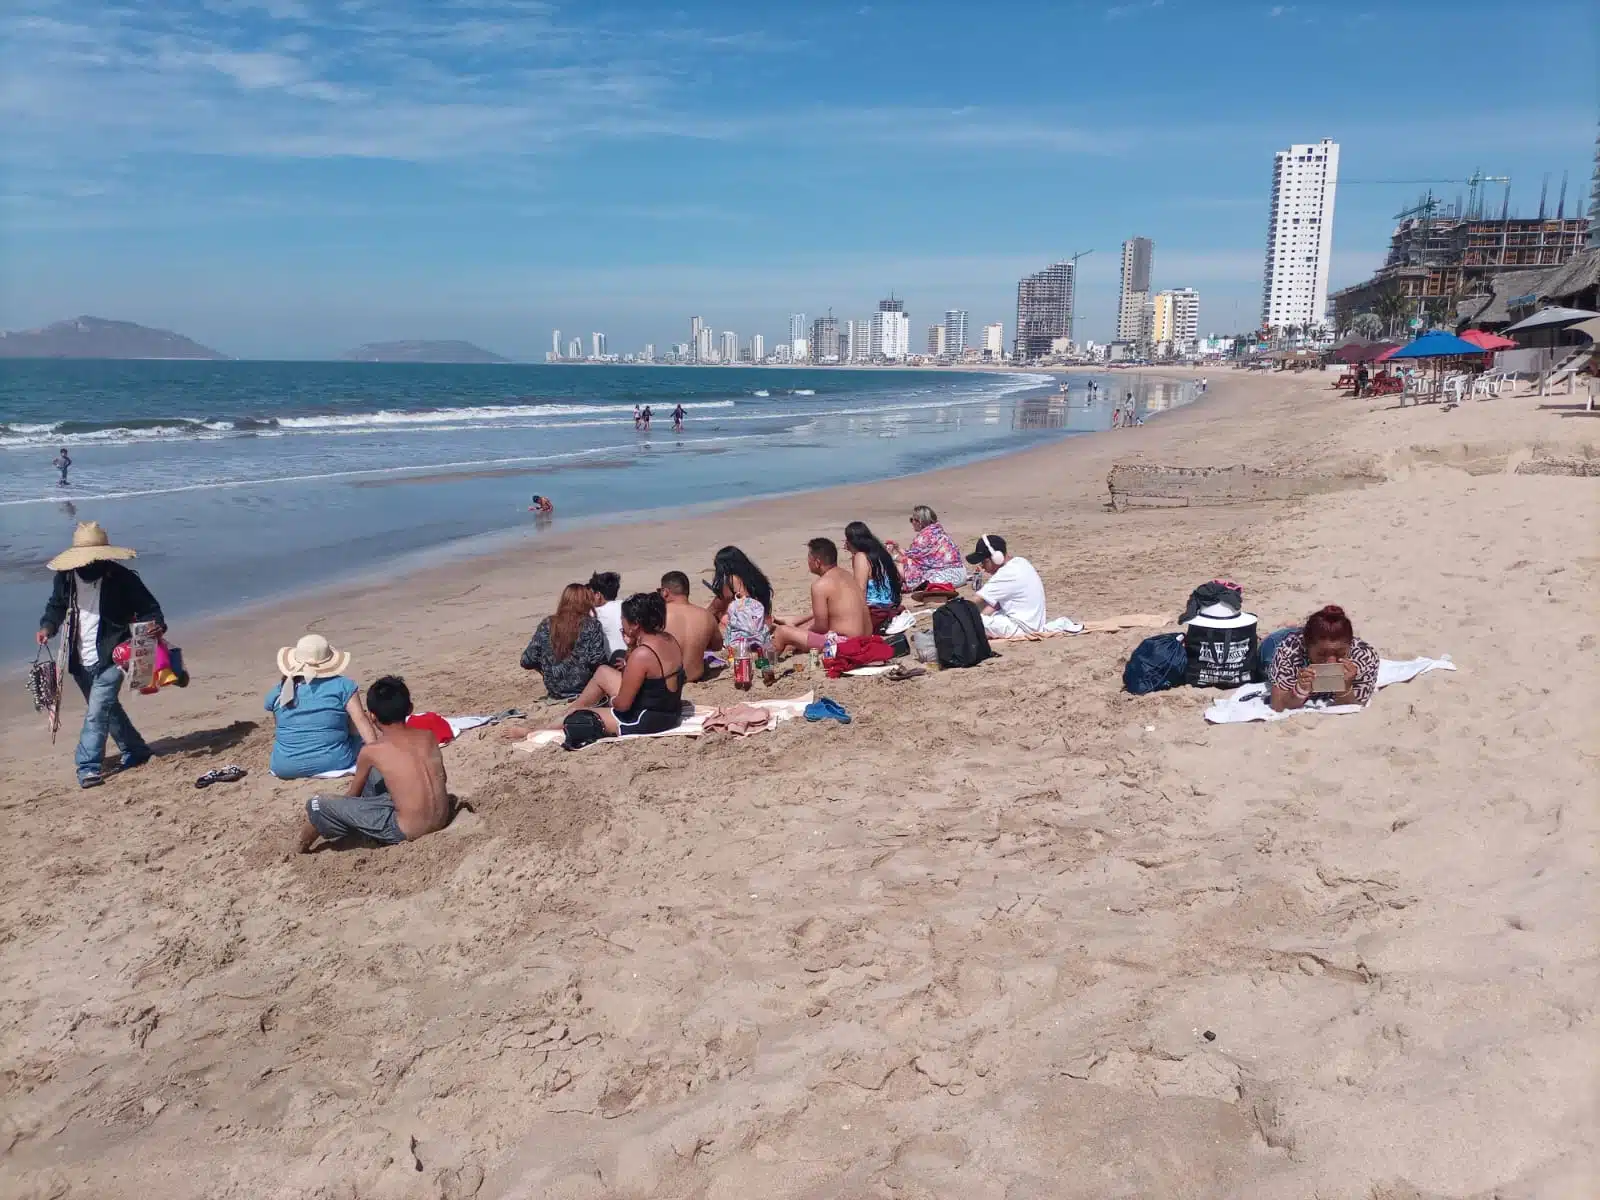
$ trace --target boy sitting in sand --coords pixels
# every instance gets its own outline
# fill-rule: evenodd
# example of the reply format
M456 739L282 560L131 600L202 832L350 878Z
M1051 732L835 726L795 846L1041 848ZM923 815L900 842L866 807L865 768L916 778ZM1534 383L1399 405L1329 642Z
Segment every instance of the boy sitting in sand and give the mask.
M825 648L829 632L841 639L867 636L873 632L873 624L864 592L852 573L838 566L838 547L831 539L818 537L808 543L807 568L816 579L811 586L812 615L794 623L779 622L773 630L773 640L780 653L786 650L804 651Z
M331 843L355 835L386 845L413 840L443 828L452 816L445 769L438 742L430 730L405 725L414 708L403 678L385 675L369 687L365 706L378 727L379 739L362 747L356 762L356 771L345 797L314 795L308 802L298 844L299 853L308 853L319 837Z

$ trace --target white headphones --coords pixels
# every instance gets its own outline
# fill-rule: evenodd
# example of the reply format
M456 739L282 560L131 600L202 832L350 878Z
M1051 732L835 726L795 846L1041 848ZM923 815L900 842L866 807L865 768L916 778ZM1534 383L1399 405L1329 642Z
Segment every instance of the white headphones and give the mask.
M1006 558L1004 551L996 550L990 542L987 535L982 535L980 539L983 545L989 554L991 559L998 565L1003 564Z

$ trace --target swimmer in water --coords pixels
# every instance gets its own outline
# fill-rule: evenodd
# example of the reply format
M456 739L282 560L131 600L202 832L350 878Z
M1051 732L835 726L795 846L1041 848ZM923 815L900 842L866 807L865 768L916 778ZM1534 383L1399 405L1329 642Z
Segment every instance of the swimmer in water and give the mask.
M678 403L674 409L672 415L674 432L681 432L683 427L683 423L686 412L682 404Z
M548 497L535 493L531 498L531 503L528 510L542 516L553 515L553 504Z

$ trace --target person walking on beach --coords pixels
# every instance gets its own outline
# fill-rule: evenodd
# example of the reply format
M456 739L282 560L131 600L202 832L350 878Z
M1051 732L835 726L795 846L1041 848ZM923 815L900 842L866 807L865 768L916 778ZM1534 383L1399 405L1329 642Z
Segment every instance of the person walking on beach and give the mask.
M673 428L673 432L682 432L683 424L686 411L681 403L678 403L672 412Z
M165 631L161 607L136 573L119 562L136 557L133 549L111 545L107 534L97 522L79 523L69 547L46 564L57 574L35 638L43 646L60 630L67 640L67 668L85 697L87 708L75 758L79 786L86 789L103 783L102 764L108 735L121 750L120 769L130 771L151 759L153 753L135 728L118 698L126 673L113 663L113 650L131 637L131 626L138 622L154 622L157 636Z
M649 431L652 415L652 409L647 403L643 409L642 414L643 430Z
M66 447L61 447L57 456L51 465L60 472L58 487L66 487L70 486L68 475L72 462Z
M644 419L642 409L637 403L634 410L634 419L636 431L642 428Z

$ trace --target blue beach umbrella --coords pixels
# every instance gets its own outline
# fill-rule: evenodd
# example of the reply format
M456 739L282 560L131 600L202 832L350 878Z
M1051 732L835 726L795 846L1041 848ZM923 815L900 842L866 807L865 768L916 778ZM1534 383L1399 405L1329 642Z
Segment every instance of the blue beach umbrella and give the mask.
M1484 354L1483 348L1447 332L1434 330L1421 336L1387 356L1388 360L1411 358L1436 358Z

